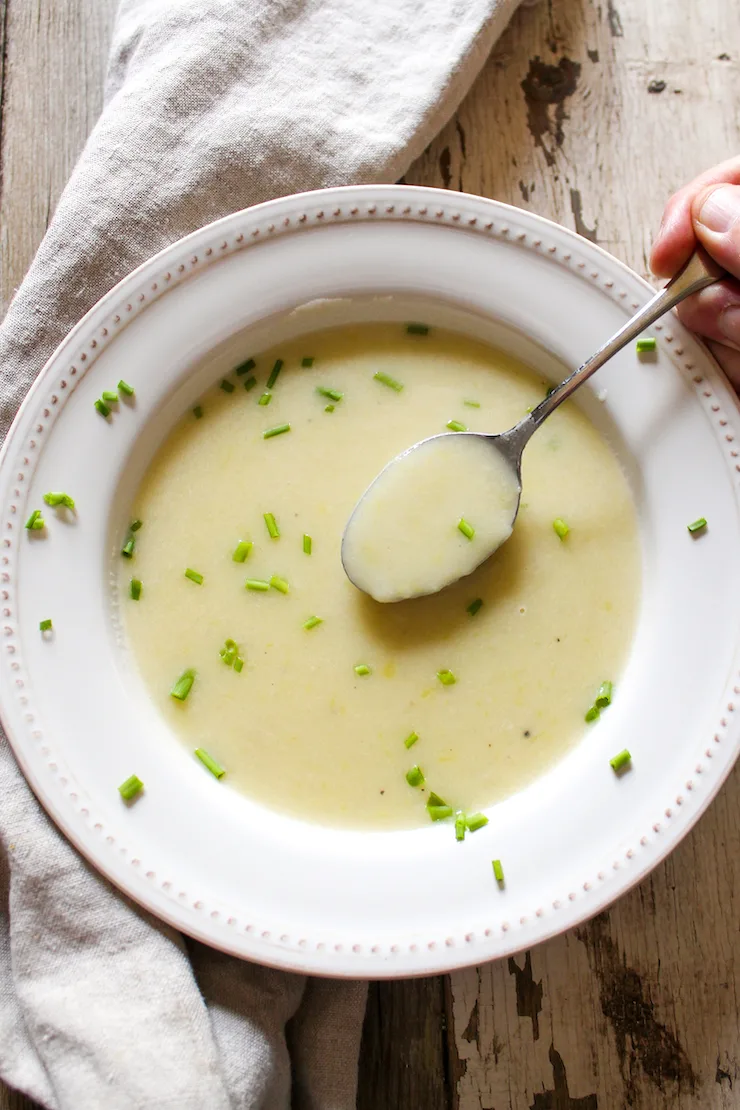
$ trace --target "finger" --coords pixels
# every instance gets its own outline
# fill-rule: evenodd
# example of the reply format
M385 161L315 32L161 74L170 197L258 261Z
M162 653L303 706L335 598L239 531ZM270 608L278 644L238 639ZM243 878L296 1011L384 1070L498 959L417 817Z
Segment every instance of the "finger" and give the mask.
M734 349L718 343L709 342L709 347L712 353L722 368L736 392L740 395L740 352Z
M740 282L728 280L715 284L688 298L678 308L678 315L684 325L691 330L707 338L726 345L736 347L740 352Z
M665 208L662 223L652 248L650 264L653 272L659 276L670 277L686 262L695 245L695 235L691 214L692 203L696 195L710 186L723 183L740 184L740 157L735 157L701 174L671 197Z
M692 203L692 216L694 231L698 240L719 264L736 277L740 277L740 185L723 184L711 186L697 194Z

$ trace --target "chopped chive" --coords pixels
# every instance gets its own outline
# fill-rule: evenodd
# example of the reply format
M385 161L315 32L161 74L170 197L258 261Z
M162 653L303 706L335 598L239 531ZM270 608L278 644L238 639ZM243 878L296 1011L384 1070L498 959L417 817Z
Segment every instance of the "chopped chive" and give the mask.
M222 660L227 666L231 667L234 663L237 656L237 652L236 649L228 649L221 649L220 654Z
M126 558L132 558L133 556L135 545L135 539L133 536L129 536L121 551L121 555Z
M221 390L229 394L234 392L235 387L234 384L226 379L221 381L220 386Z
M389 375L381 371L377 371L373 376L376 381L387 386L395 391L400 393L404 388L403 384Z
M289 593L289 584L287 580L277 575L273 575L269 581L271 587L285 595Z
M130 595L132 599L136 601L140 600L142 592L142 581L136 578L132 578L130 582Z
M453 811L451 807L447 805L437 806L432 806L427 803L427 812L432 821L442 820L452 816Z
M701 517L691 523L687 526L689 533L694 534L704 530L707 526L707 521L705 518Z
M598 706L594 704L589 709L586 713L584 718L587 723L590 723L596 720L600 717L600 710Z
M308 555L312 555L312 537L307 534L303 534L303 538L302 542L303 550L304 554Z
M624 749L610 760L610 765L615 773L618 773L626 768L631 762L631 755L628 749Z
M447 422L446 427L450 430L457 433L464 432L468 431L468 427L461 422L454 419L452 419Z
M132 775L127 779L117 788L121 796L125 801L130 801L140 793L144 785L142 781L135 775Z
M304 356L301 361L301 366L304 368L312 368L314 361L314 357L308 356Z
M110 409L105 403L102 399L97 399L94 403L94 407L100 414L102 417L107 418L110 414Z
M117 393L113 391L106 390L102 392L102 400L107 404L113 404L118 403L119 398Z
M433 791L431 791L428 798L427 803L428 806L446 806L447 803L437 794Z
M40 621L39 626L40 631L44 632L52 630L52 619L45 619Z
M475 530L464 518L460 518L457 525L459 531L470 541L472 541L475 535Z
M263 439L268 439L290 431L291 427L290 423L286 423L266 430L263 433Z
M466 829L466 822L465 815L460 812L456 814L455 821L455 836L457 841L462 841L465 839Z
M409 749L419 740L419 736L416 732L412 731L406 738L404 741L404 746Z
M209 771L218 779L222 778L225 773L225 769L218 764L203 748L196 748L194 753Z
M198 405L193 408L193 414L196 419L201 419L203 415L203 410L202 406Z
M196 674L195 669L188 669L177 679L170 691L170 695L177 700L184 701L188 696L193 685Z
M429 332L429 327L424 324L411 322L406 325L406 330L407 334L426 336Z
M405 776L408 784L413 787L419 787L425 784L425 778L422 771L418 765L415 765L407 771Z
M562 542L566 538L569 533L570 529L566 522L561 518L556 518L553 522L553 528Z
M500 860L497 859L492 861L492 866L494 877L498 884L503 885L504 881L504 873Z
M251 391L257 383L257 378L253 375L244 380L244 389L247 391Z
M476 615L483 605L483 601L481 598L477 598L469 604L466 610L471 617Z
M359 664L354 666L354 671L356 675L360 677L370 675L372 672L370 667L366 664Z
M135 396L135 389L129 384L124 380L122 379L117 383L117 387L120 392L126 396Z
M244 563L252 550L253 544L251 541L239 541L232 555L232 561L239 563Z
M335 410L335 405L334 403L330 403L325 406L324 411L326 413L333 413Z
M130 524L129 531L133 533L139 530L143 526L143 522L137 518Z
M41 510L36 509L31 514L25 524L25 528L28 530L40 530L44 528L45 522Z
M446 686L450 686L455 684L457 680L455 675L448 669L444 669L437 672L437 677L442 684Z
M260 592L265 592L269 590L270 586L269 581L254 579L247 579L245 583L245 588L248 590Z
M341 401L344 395L341 391L332 388L318 387L316 389L317 394L337 403Z
M53 507L62 506L74 510L75 506L75 501L71 496L63 492L50 492L43 495L43 499L46 504Z
M600 684L599 691L594 704L600 709L607 707L612 702L613 686L612 681L606 680Z
M238 646L236 641L228 637L225 641L225 648L228 650L236 650Z
M255 368L256 364L254 358L250 358L237 366L234 372L237 376L242 376Z
M272 369L266 384L267 390L270 390L274 387L283 365L283 360L277 359Z
M653 337L642 337L637 339L636 344L636 350L637 354L655 351L657 347L657 340Z
M466 827L471 833L476 831L488 824L488 819L483 813L478 812L465 817Z
M470 399L466 399L462 402L465 406L473 408L481 408L480 402Z
M203 583L204 578L202 574L191 568L187 568L184 573L186 578L190 580L199 585Z
M261 406L266 406L270 404L272 397L272 392L266 391L259 397L258 404Z
M323 623L323 618L314 615L308 618L303 624L303 628L308 631L314 628Z
M263 514L266 526L270 537L274 539L279 538L280 534L278 526L275 517L271 512Z
M242 670L244 665L244 661L241 657L237 656L234 661L233 668L239 674Z

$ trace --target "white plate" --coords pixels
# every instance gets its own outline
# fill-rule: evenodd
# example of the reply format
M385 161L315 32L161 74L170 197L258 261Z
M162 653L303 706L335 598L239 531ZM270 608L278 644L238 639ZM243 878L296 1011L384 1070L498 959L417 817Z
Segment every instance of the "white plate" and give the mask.
M617 261L571 232L529 214L481 198L412 187L372 186L289 197L228 217L190 236L143 265L100 302L62 344L35 384L12 428L0 464L2 516L0 678L2 717L18 760L45 808L81 852L127 894L180 929L230 952L289 969L348 976L396 976L448 969L521 950L592 915L645 875L685 834L716 793L737 755L739 735L740 536L737 402L705 351L672 318L657 326L658 360L640 363L631 348L613 360L582 392L581 402L621 454L639 508L643 553L643 598L633 650L613 707L561 763L525 791L490 810L488 827L461 845L441 827L395 833L339 833L271 814L202 772L160 719L130 661L119 625L116 573L132 493L157 443L202 389L247 353L328 322L373 316L403 320L419 298L435 321L469 329L530 360L552 378L585 359L650 293L647 285ZM47 534L31 535L22 525L45 491L62 488L76 496L79 511L74 523L63 523L47 508ZM123 377L136 385L135 404L122 404L109 426L93 410L93 400ZM146 792L133 806L123 805L115 788L134 771L146 781ZM607 761L625 745L633 752L634 770L617 780ZM710 520L707 534L693 540L685 525L702 514ZM491 857L503 860L507 887L500 891L491 876ZM54 636L45 642L37 625L52 616ZM345 297L292 313L298 304Z

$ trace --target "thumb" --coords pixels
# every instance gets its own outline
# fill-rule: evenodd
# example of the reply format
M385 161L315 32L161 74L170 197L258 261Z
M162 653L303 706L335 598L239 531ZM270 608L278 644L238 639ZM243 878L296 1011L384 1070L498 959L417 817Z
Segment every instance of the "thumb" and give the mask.
M712 257L732 275L740 278L740 185L721 184L712 186L697 194L692 204L692 220L696 237Z

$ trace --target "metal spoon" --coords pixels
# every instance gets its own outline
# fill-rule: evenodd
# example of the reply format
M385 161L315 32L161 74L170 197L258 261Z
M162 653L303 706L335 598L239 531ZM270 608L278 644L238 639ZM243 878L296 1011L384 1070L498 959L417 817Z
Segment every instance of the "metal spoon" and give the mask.
M683 268L590 358L559 385L515 426L506 432L495 435L469 432L456 434L487 441L491 448L499 453L511 469L517 488L511 520L512 527L518 513L521 494L521 465L523 451L532 435L553 412L618 351L641 334L643 330L688 296L722 279L726 274L701 248L697 248ZM375 485L376 479L356 504L345 528L342 543L342 561L346 574L357 587L363 590L361 569L353 564L351 545L347 541L348 534L362 509L369 490ZM449 437L448 432L421 441L409 448L387 465L381 473L383 477L388 470L421 446ZM462 576L452 568L450 577L432 589L415 589L414 593L398 593L393 600L435 592ZM492 546L483 546L476 567L489 558L511 532ZM387 596L377 600L390 600ZM472 566L465 574L476 568Z

